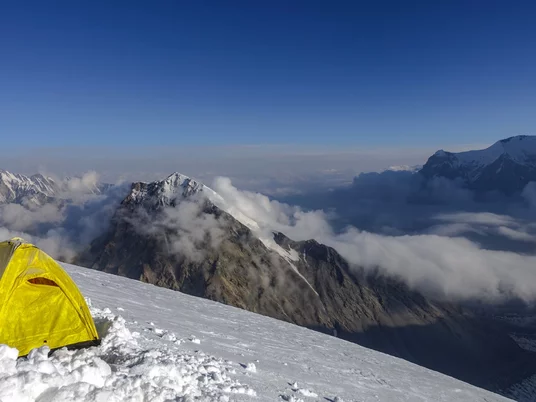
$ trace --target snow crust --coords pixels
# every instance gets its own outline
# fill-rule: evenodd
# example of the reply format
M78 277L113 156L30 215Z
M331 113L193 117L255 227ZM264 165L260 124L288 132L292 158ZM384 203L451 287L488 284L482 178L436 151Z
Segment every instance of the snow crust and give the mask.
M65 264L66 269L86 297L100 333L104 334L101 346L75 351L60 349L49 356L47 347L35 350L26 358L16 360L17 352L4 345L0 346L0 401L40 402L65 401L275 401L433 401L503 401L507 399L405 361L287 323L228 306L128 279Z

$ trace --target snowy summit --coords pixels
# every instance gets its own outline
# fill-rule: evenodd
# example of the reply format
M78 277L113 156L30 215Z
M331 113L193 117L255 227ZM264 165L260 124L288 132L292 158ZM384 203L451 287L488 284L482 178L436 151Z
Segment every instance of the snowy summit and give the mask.
M498 141L486 149L454 153L440 150L430 157L420 172L427 178L438 177L444 177L450 179L461 179L469 188L479 191L497 191L509 194L521 191L531 181L536 181L536 136L521 135L512 137Z

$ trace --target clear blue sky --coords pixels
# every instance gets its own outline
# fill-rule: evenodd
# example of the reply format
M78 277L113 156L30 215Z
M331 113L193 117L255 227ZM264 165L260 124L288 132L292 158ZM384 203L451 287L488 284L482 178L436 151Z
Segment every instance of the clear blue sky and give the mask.
M176 1L9 1L0 4L0 132L5 145L11 146L22 138L35 146L204 144L300 144L377 147L398 145L484 143L515 134L536 134L536 3L527 1L455 1L437 0L415 1Z

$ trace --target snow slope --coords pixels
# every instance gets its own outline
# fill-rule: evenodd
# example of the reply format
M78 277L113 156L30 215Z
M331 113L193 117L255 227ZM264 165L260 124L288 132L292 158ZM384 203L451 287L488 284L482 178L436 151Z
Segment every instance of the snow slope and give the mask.
M80 400L97 401L188 401L198 400L231 401L402 401L507 401L503 397L396 358L290 324L235 308L121 277L69 265L64 265L90 303L99 331L106 334L101 346L77 351L58 350L48 358L44 348L32 352L27 359L14 360L17 352L6 346L0 346L0 401L36 401L43 402Z

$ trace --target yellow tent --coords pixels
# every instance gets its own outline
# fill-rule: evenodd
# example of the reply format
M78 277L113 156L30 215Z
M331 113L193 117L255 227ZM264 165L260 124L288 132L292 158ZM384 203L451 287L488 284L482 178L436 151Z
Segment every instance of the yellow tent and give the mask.
M27 355L32 349L46 345L53 349L66 346L99 344L97 331L87 305L76 285L60 265L49 256L32 244L26 243L19 237L8 241L0 242L0 344L6 344L19 350L19 356Z

